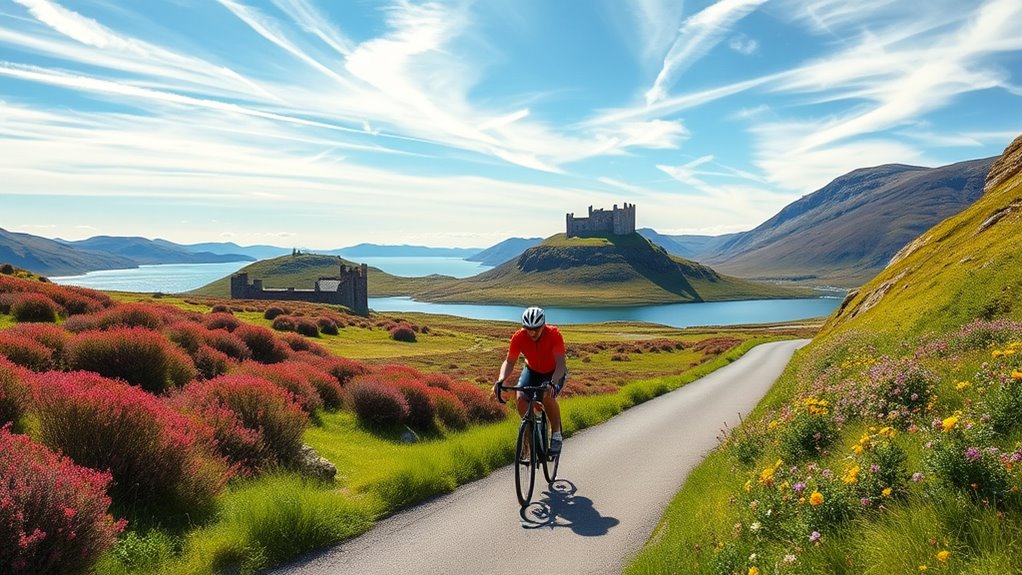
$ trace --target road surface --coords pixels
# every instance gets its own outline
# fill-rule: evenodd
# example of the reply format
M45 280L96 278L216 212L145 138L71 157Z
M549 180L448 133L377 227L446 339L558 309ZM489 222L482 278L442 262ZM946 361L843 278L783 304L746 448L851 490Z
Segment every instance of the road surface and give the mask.
M643 546L689 472L714 448L725 423L734 428L739 422L739 414L748 414L780 375L792 354L809 340L795 340L759 345L735 362L673 392L627 410L603 424L580 432L565 440L558 482L548 488L540 470L532 505L522 512L515 497L512 465L457 490L383 520L368 533L270 572L276 575L305 575L574 574L618 574Z

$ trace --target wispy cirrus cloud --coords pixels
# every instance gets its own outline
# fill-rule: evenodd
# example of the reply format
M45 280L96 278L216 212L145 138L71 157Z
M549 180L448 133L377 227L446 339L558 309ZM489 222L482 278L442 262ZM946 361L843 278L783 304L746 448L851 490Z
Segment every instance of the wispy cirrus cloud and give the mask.
M763 4L767 0L720 0L714 4L689 18L682 25L677 38L664 59L664 63L653 85L645 94L646 105L651 105L666 98L669 90L682 72L705 55L724 39L734 24Z

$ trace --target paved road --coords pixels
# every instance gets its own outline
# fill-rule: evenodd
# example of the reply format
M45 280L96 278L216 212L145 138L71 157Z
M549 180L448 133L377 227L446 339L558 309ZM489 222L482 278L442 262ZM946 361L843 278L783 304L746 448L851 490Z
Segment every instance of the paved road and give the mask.
M732 427L757 404L785 367L794 351L809 341L799 340L764 344L753 349L741 359L685 387L635 407L598 426L578 433L565 441L558 481L549 489L540 476L533 505L521 514L514 492L512 466L508 466L448 494L384 520L362 536L272 572L277 575L305 575L566 574L619 574L632 556L641 549L690 470L714 447L725 422Z

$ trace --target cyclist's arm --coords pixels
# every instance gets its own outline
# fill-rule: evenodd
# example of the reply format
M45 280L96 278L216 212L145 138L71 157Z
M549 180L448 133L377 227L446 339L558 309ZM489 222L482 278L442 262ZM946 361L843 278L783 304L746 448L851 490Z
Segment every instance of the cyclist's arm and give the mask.
M498 377L498 381L505 382L506 380L511 374L513 372L514 366L517 362L517 356L513 361L509 358L505 358L505 359L501 366Z
M566 366L566 358L564 354L555 354L555 369L551 378L552 384L555 384L561 380L567 373Z

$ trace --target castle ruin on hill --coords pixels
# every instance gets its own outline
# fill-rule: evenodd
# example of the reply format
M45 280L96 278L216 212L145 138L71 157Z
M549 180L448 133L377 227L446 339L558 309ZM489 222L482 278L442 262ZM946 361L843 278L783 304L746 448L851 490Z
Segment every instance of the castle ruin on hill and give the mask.
M635 233L635 204L625 203L623 208L619 209L616 203L611 211L600 209L595 210L590 205L588 211L588 217L575 218L572 212L566 214L566 232L568 237L582 237L608 234L625 235Z
M357 267L340 264L338 277L321 277L316 281L313 289L279 288L263 288L263 280L256 279L249 283L248 273L236 273L231 276L231 299L238 299L302 301L317 303L342 305L361 315L368 315L367 264L362 264Z

